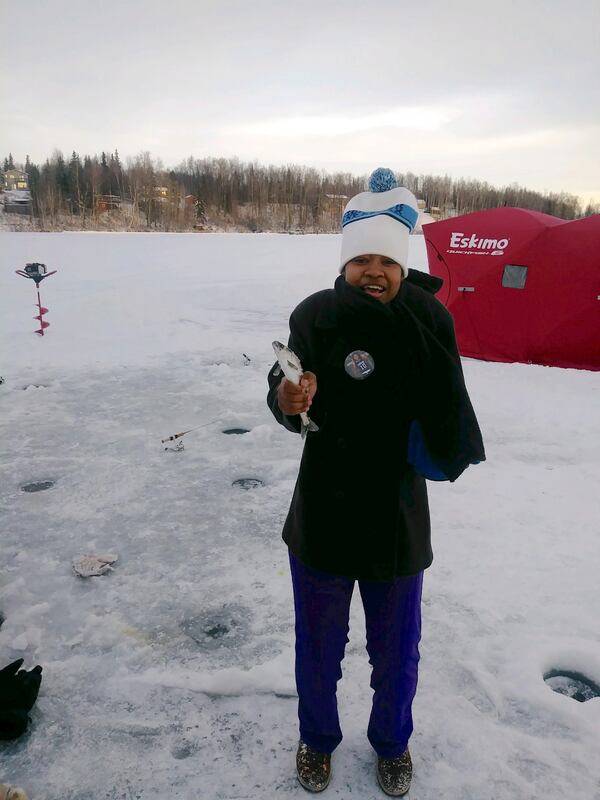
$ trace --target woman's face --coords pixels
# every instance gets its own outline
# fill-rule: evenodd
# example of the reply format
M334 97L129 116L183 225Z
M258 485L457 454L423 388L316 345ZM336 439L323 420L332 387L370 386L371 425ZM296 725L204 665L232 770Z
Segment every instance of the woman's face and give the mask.
M402 279L402 270L400 265L389 257L373 254L366 254L355 257L344 266L344 273L346 281L383 303L389 303L398 293Z

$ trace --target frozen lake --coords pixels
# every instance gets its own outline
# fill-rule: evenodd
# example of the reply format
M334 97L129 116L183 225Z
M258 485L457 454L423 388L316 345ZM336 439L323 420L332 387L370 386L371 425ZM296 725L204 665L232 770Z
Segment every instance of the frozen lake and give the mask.
M266 407L266 374L273 360L272 339L286 340L288 314L305 295L331 285L337 275L339 236L152 234L0 234L0 613L0 667L17 658L44 666L42 687L27 735L12 743L0 743L0 781L22 784L33 800L107 800L160 797L215 800L307 797L295 779L294 759L298 736L293 668L293 607L286 548L280 537L302 453L300 439L277 426ZM599 567L600 373L463 360L467 383L483 432L488 462L470 469L454 484L429 484L435 562L425 575L420 681L414 708L412 800L599 800L600 698L580 702L552 691L542 677L553 669L577 672L600 684ZM333 780L323 798L381 798L366 730L371 698L362 611L357 591L353 600L350 638L338 695L344 740L333 756ZM34 286L13 271L35 260L59 271L40 285L50 327L43 338L34 334ZM71 559L89 552L119 554L111 574L84 580L72 575ZM184 452L164 451L160 438L204 424L184 438ZM422 236L411 239L411 266L427 268ZM265 486L245 490L231 484L242 478L258 478ZM53 481L45 491L23 492L21 486L36 481ZM247 434L224 435L226 428L247 428Z

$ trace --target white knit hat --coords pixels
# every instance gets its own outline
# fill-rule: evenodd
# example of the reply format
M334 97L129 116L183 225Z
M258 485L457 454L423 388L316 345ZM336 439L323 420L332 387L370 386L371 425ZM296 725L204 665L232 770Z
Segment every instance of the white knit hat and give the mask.
M388 257L400 264L405 278L408 273L408 238L418 219L418 208L416 198L408 189L398 186L393 172L385 168L379 168L373 172L369 180L369 190L358 194L349 201L345 208L342 220L342 243L340 265L340 272L350 260L360 255L375 254Z

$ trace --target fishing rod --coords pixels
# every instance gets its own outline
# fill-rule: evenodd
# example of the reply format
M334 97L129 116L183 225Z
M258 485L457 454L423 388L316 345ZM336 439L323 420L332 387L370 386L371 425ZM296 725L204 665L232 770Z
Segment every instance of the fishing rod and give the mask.
M162 445L163 444L170 441L174 441L182 437L188 433L211 425L217 423L220 419L215 419L209 422L175 434L161 440Z

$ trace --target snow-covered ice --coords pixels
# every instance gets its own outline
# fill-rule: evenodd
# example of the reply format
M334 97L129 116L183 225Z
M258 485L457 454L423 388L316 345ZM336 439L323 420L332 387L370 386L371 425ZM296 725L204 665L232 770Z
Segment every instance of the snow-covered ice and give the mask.
M334 236L154 234L0 234L0 250L0 525L0 666L20 657L45 669L29 732L15 743L0 743L0 781L22 784L33 800L102 800L163 797L214 800L306 797L294 774L297 728L293 662L293 607L286 548L279 536L296 477L302 442L275 424L266 406L266 373L273 360L272 339L286 340L288 314L303 297L335 280L339 238ZM600 377L599 373L463 360L467 381L484 435L488 459L452 484L430 484L435 562L425 576L422 656L411 749L415 766L412 800L600 800L600 697L581 703L552 691L542 677L554 668L580 673L600 684L600 491ZM322 797L378 799L372 752L365 736L371 697L362 611L356 591L339 701L344 740L334 755L332 784ZM34 286L13 271L36 260L59 272L40 285L50 327L43 338L34 334ZM84 553L119 554L111 573L80 579L72 572L72 559ZM184 437L183 452L165 451L159 439L204 424ZM422 237L411 237L411 265L427 267ZM259 478L265 486L246 491L232 484L240 478ZM23 484L53 480L52 488L27 494ZM250 429L244 435L223 435L232 426Z

